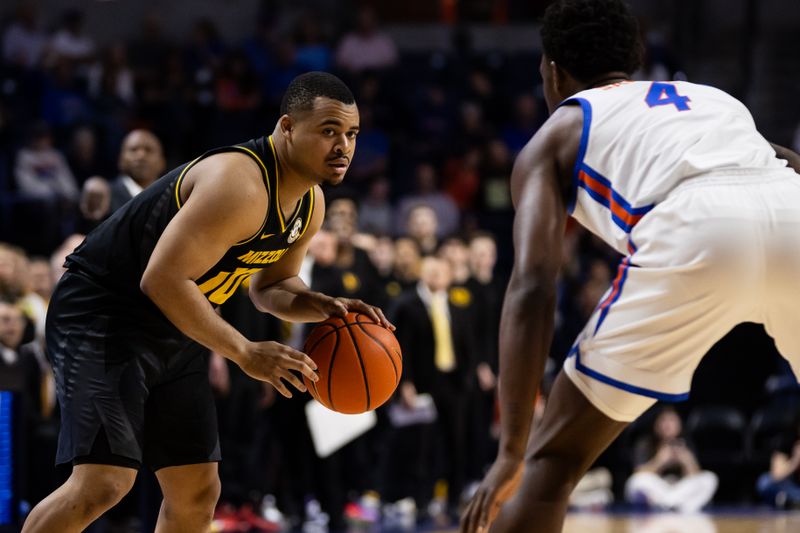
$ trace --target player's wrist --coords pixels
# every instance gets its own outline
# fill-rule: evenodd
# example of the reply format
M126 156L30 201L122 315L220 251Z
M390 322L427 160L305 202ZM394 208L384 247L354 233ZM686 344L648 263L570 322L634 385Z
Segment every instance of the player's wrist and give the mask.
M240 366L250 351L249 346L253 343L242 336L240 339L235 339L232 344L229 350L223 353L226 357Z

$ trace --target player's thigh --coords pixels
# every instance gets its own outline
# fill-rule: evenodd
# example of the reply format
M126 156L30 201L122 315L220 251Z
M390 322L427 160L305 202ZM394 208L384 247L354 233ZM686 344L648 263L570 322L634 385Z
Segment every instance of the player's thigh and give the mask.
M796 223L789 232L792 237L781 240L781 244L774 247L770 259L771 263L766 276L763 320L767 331L774 339L777 347L783 357L788 360L796 376L800 377L800 274L800 223Z
M146 369L138 355L142 350L132 329L118 326L124 322L125 312L119 308L116 297L85 277L69 272L63 276L51 301L48 313L46 337L47 354L54 372L61 417L57 463L68 463L81 456L83 463L104 463L105 459L113 455L140 463L142 459L142 432L145 402L148 394L148 377ZM98 439L104 441L106 450L97 458L93 458L97 449Z
M576 386L606 415L619 421L632 421L658 400L679 401L687 398L693 374L704 354L744 316L735 294L731 294L712 277L717 265L701 261L679 266L649 266L646 259L638 265L636 253L621 268L609 292L601 301L574 346L565 364L565 370Z
M145 408L144 449L144 463L156 472L166 467L214 462L221 460L220 452L216 411L213 395L208 381L207 360L198 354L168 381L152 387Z

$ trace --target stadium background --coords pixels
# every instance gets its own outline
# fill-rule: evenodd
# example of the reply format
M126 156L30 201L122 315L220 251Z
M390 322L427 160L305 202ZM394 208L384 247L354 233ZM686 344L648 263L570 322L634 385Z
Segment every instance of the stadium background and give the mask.
M406 214L419 203L432 205L438 217L438 232L423 224L398 249L401 263L415 244L433 254L446 239L491 235L497 241L497 261L490 282L463 286L490 314L475 313L470 328L481 348L468 364L495 367L494 325L511 259L510 226L512 218L507 185L513 157L546 118L538 71L540 49L536 20L548 3L544 0L358 2L327 0L197 0L190 2L50 1L0 7L3 55L0 65L0 241L14 246L12 267L2 270L2 299L12 300L32 290L25 261L53 254L70 235L93 227L79 210L79 188L91 175L115 179L121 140L132 128L148 128L162 141L168 169L214 146L239 142L272 131L283 90L295 75L317 68L339 74L353 89L362 115L362 131L355 161L342 188L329 192L329 199L354 199L361 218L358 234L348 238L349 211L329 225L341 251L351 239L358 248L390 250L392 240L407 237ZM800 149L800 40L800 10L794 0L674 0L633 0L647 47L647 62L638 79L685 79L722 88L748 104L762 133L772 142ZM385 463L398 462L391 423L384 412L377 430L330 460L318 461L303 439L305 421L297 403L274 398L229 367L226 385L218 389L223 451L223 500L237 507L274 493L280 510L302 523L312 494L336 526L349 500L358 506L367 491L387 492ZM798 386L760 326L740 325L712 349L697 372L690 401L678 406L703 466L718 473L721 483L714 505L756 503L755 477L768 467L764 419L787 420L800 403ZM66 474L50 467L58 416L35 412L21 402L0 402L0 423L16 414L13 453L0 444L0 497L7 510L0 523L14 521ZM556 370L582 323L613 278L618 257L579 228L569 226L570 255L564 260L551 369ZM468 486L491 456L493 416L484 409L487 396L470 365L462 439L429 458L433 473L455 445L466 449L459 485ZM409 263L392 269L391 259L375 259L379 266L330 264L331 289L377 301L394 313L397 296L390 283L413 288L416 267L413 253ZM75 186L45 195L24 190L17 179L19 154L48 134ZM251 336L286 340L299 333L276 321L253 315L241 301L222 312ZM599 461L613 473L615 495L620 502L634 440L647 428L647 418L630 429ZM372 6L387 54L340 47L357 25L361 7ZM152 482L144 481L136 496L96 529L151 521ZM0 364L0 388L17 389L16 399L28 394L12 364ZM456 240L446 258L468 277L467 252ZM26 341L35 339L36 313L28 309ZM411 443L439 441L421 433L402 436ZM444 485L431 478L420 482L440 496ZM68 26L79 28L70 41Z

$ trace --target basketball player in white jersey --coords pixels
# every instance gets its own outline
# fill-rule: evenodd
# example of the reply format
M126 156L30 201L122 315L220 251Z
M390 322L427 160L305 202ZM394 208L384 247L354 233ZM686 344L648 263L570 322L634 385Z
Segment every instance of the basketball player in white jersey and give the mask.
M761 322L800 376L800 196L800 163L795 153L772 145L759 134L746 107L719 89L683 82L629 82L641 60L637 23L622 0L562 0L547 8L542 29L544 55L540 66L550 118L519 155L511 177L516 213L514 225L515 261L505 300L500 331L500 369L501 434L499 454L462 518L462 531L560 532L571 490L593 462L630 422L659 400L680 401L688 396L692 375L705 352L740 321ZM527 443L534 403L551 340L564 227L568 214L624 255L615 280L574 345L552 389L542 421Z

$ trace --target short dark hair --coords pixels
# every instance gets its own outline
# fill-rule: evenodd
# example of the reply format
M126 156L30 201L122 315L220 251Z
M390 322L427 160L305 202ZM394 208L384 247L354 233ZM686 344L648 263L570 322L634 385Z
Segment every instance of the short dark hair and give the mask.
M637 21L626 3L621 0L560 0L546 8L541 34L544 53L577 80L583 82L590 82L607 72L620 71L631 74L638 69L642 62L643 50Z
M347 105L354 104L355 100L353 94L343 81L331 74L324 72L314 71L297 76L290 84L285 93L282 100L280 110L281 115L311 110L314 106L314 102L317 97L325 97L342 102Z

